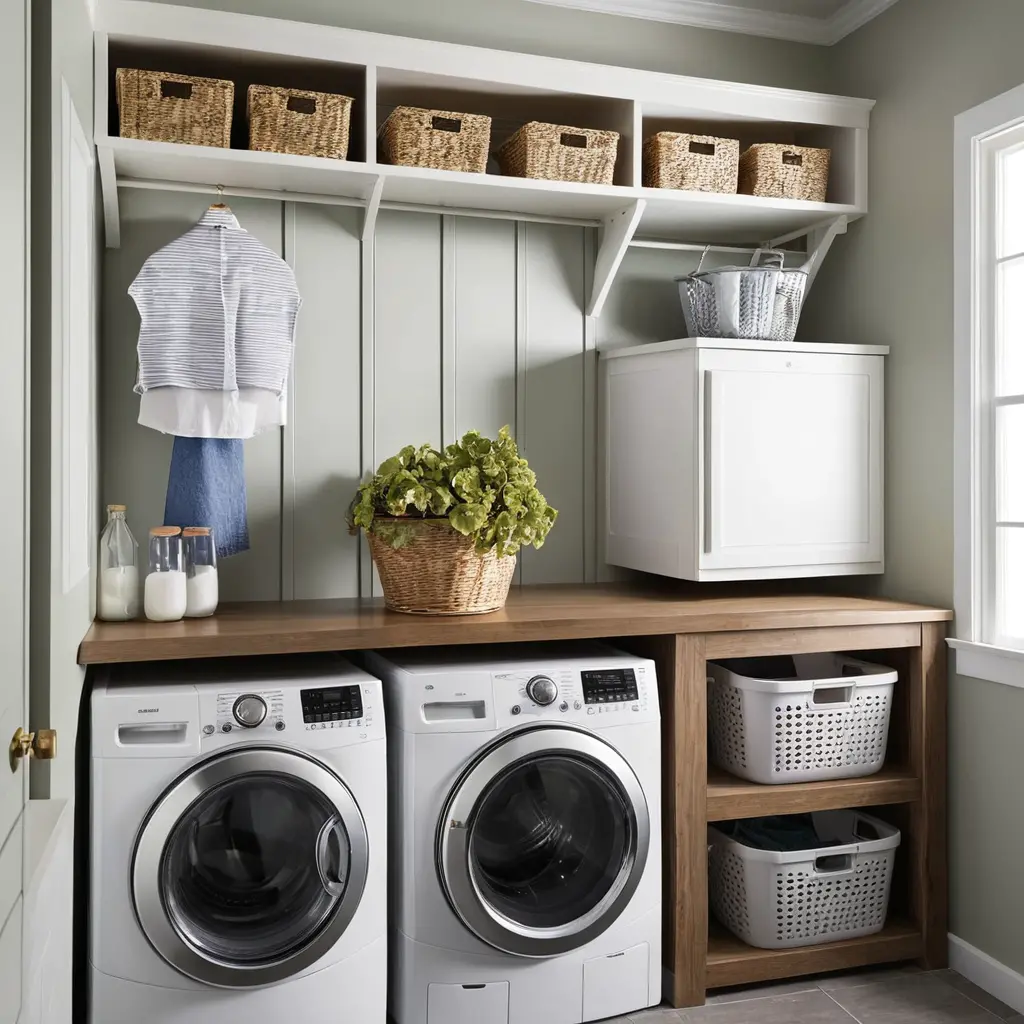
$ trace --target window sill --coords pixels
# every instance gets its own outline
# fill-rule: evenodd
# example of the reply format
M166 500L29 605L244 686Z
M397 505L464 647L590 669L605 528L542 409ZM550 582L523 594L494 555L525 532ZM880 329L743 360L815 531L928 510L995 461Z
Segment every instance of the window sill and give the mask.
M975 678L1024 689L1024 650L1006 648L957 639L948 639L947 644L953 649L955 669L958 675Z

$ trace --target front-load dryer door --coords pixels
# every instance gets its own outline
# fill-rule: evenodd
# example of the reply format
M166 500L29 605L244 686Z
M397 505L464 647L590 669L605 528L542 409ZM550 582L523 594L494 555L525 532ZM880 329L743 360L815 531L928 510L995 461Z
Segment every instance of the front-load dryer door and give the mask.
M334 945L352 919L365 887L369 854L367 833L361 812L347 786L325 765L294 750L249 747L227 751L199 764L178 778L155 804L138 832L131 881L136 916L151 945L173 968L198 981L220 987L246 987L275 983L311 966Z
M632 768L613 747L592 733L573 728L542 726L510 734L484 750L462 775L450 795L439 822L437 842L438 873L449 902L463 923L482 940L503 952L528 957L554 956L579 947L598 936L616 920L636 890L646 863L650 837L649 813L642 789Z

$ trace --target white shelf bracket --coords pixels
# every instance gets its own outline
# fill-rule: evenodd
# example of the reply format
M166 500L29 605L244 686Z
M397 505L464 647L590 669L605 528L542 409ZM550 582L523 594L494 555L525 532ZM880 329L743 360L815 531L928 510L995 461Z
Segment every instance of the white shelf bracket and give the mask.
M631 241L639 224L647 202L640 199L604 219L599 248L595 264L592 289L587 315L595 317L600 316L612 284Z
M105 147L97 147L97 157L100 174L100 181L104 215L105 241L106 247L112 249L120 248L120 233L119 202L114 159L111 150Z
M382 194L386 176L380 175L376 179L366 204L361 239L365 243L374 237L376 220L380 207Z
M845 215L822 222L771 240L767 244L767 248L777 248L799 237L806 236L808 250L810 254L805 264L808 274L806 291L810 290L825 259L836 237L847 232L849 218Z

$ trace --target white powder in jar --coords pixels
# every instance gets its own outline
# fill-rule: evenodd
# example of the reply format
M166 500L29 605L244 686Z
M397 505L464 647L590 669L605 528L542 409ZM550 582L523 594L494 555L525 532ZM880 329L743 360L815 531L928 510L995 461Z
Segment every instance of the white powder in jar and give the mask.
M204 617L212 615L217 609L219 598L219 581L217 567L210 565L196 565L193 569L194 574L187 577L187 605L185 613L186 617Z
M179 621L185 614L187 603L186 574L182 571L153 571L147 577L145 583L145 612L147 619L154 621Z
M99 582L97 614L100 619L110 621L127 621L137 617L139 608L138 568L133 565L111 567L101 570Z

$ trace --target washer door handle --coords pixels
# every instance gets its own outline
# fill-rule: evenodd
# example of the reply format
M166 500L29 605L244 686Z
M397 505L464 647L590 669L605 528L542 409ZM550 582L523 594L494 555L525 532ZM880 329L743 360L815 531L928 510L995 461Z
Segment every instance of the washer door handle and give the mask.
M333 896L340 897L345 893L348 877L348 864L346 834L342 820L337 814L325 822L318 835L316 849L316 862L319 875L325 890Z

